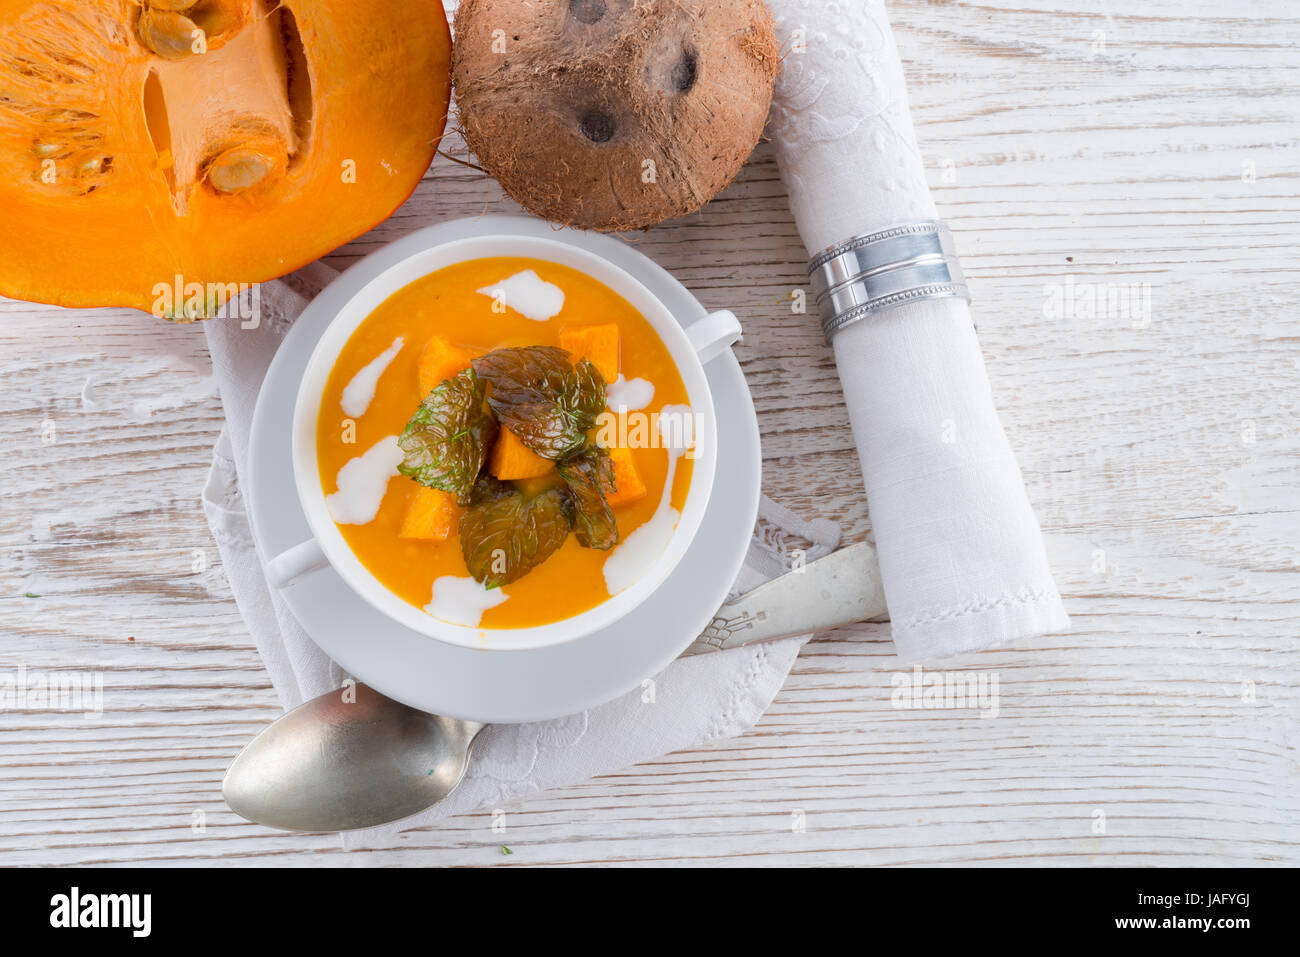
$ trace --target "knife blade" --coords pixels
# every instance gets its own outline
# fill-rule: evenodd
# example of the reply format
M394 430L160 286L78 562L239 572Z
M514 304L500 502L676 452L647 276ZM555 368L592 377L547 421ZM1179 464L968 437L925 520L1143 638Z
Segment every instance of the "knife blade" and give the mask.
M683 653L682 657L732 648L783 637L811 633L887 614L875 547L868 543L860 543L840 549L760 586L723 605L707 627Z

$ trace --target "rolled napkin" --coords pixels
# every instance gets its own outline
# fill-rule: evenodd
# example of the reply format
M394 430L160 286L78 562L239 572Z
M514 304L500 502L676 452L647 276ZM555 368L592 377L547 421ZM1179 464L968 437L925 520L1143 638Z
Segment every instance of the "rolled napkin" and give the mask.
M906 662L941 658L1069 628L1018 467L997 416L967 301L959 298L932 298L896 305L860 318L833 333L832 344L862 467L895 646ZM811 258L856 236L938 218L908 111L902 67L882 0L769 0L785 55L774 101L771 129L796 222Z
M655 696L648 702L640 689L592 710L552 721L494 726L482 733L464 782L446 801L408 820L344 835L345 848L386 846L402 831L484 806L492 807L552 787L568 785L720 737L742 734L760 718L783 683L807 635L677 660L655 679ZM203 505L237 605L286 710L339 686L346 675L311 640L266 580L264 560L255 548L239 479L246 473L251 424L258 391L279 342L312 296L338 274L319 262L260 289L259 326L247 330L234 320L210 320L203 324L226 417L203 495ZM789 570L796 548L808 562L831 552L839 542L839 527L827 519L804 521L764 496L754 536L732 594L737 595Z

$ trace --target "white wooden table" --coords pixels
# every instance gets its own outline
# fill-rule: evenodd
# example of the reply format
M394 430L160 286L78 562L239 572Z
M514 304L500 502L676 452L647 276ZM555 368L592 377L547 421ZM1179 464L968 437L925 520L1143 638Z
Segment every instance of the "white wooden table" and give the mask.
M502 836L485 810L405 835L396 849L346 855L332 836L285 836L242 822L222 805L218 782L235 751L280 710L224 579L198 500L222 417L201 332L121 310L75 312L0 300L0 670L103 670L107 689L103 719L25 709L0 713L0 864L206 863L498 865L603 863L846 864L1263 864L1300 861L1300 647L1300 256L1300 10L1292 0L952 0L894 0L893 13L933 187L963 251L993 388L1043 526L1074 632L944 665L998 672L1001 713L896 710L889 701L896 664L886 626L860 626L821 636L807 647L770 711L752 733L509 806ZM737 182L703 212L635 239L712 307L735 309L746 326L740 354L760 412L768 494L802 512L840 518L851 542L871 528L834 366L812 318L790 315L789 292L802 284L804 261L770 147L762 146ZM419 225L511 206L482 175L439 157L416 195L387 223L329 258L340 266ZM1045 317L1044 299L1068 281L1150 283L1152 319Z

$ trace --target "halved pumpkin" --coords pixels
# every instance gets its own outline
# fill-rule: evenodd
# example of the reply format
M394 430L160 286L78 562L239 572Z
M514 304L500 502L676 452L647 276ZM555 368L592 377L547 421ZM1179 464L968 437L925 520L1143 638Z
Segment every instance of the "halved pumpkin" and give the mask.
M226 287L269 280L316 259L384 220L410 195L428 167L445 126L449 94L450 35L441 4L433 0L398 5L379 0L0 0L0 294L64 306L130 306L156 312L165 287ZM202 309L177 309L173 318L199 318L210 312L211 296Z

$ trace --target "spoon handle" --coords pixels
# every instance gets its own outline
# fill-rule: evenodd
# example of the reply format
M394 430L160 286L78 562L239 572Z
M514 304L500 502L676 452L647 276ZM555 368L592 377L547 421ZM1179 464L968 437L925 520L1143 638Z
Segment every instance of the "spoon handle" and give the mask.
M887 613L875 547L868 542L846 547L764 584L723 605L699 637L683 652L682 657L732 648L778 638L810 633L880 616Z

